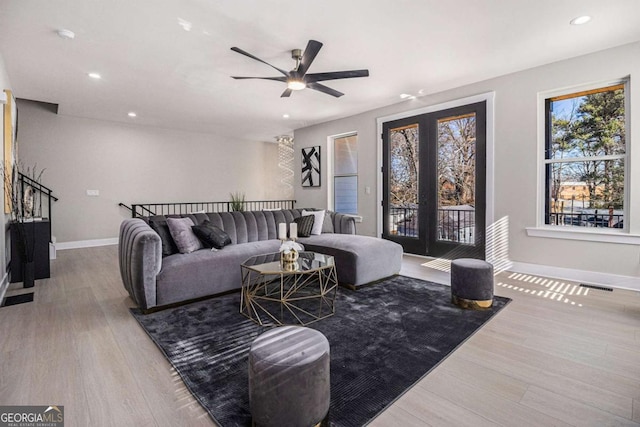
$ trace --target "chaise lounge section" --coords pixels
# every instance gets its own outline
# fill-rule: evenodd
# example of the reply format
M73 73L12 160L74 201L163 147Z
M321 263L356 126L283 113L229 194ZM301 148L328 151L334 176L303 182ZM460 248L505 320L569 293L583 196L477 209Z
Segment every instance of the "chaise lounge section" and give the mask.
M208 221L226 232L232 243L219 250L201 249L191 253L177 253L163 257L161 236L149 225L150 219L128 219L123 221L120 228L119 257L121 275L125 289L141 309L148 310L223 293L241 288L241 263L252 256L279 251L278 224L283 223L289 224L302 215L302 209L286 209L288 210L206 213L185 214L177 217L189 217L196 226ZM374 237L355 235L355 220L349 216L327 211L322 234L298 239L306 249L335 256L339 284L353 288L400 273L403 248L396 243ZM151 221L161 221L167 218L152 217Z

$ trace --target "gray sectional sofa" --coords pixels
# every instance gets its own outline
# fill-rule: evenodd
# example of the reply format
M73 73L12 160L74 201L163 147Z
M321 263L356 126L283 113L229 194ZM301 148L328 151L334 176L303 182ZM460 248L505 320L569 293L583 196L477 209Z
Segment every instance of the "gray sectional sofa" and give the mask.
M147 219L127 219L121 223L119 239L119 265L124 286L131 297L141 309L146 310L218 294L241 288L241 263L252 256L279 251L280 244L277 236L279 223L290 223L301 216L302 209L288 210L209 213L200 213L181 215L190 218L197 225L207 220L224 230L231 238L232 243L219 250L202 249L188 254L178 253L163 257L161 239L158 233L151 228ZM322 234L297 239L306 249L335 256L339 284L355 287L399 273L403 251L401 246L391 241L355 234L355 220L349 216L327 211L325 227Z

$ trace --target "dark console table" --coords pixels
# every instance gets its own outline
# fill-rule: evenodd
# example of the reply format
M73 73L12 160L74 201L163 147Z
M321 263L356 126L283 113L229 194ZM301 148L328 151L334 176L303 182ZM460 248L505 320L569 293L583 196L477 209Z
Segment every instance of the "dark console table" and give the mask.
M24 229L28 239L35 243L34 250L35 279L50 278L50 273L49 245L51 238L51 230L49 220L43 220L24 224ZM11 247L11 283L19 282L23 282L23 257L17 243L19 239L18 229L12 222L10 225Z

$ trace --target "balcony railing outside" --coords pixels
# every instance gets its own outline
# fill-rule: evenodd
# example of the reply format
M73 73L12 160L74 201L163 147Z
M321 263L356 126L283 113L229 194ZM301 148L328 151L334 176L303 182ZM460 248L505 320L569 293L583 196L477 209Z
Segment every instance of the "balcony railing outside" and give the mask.
M600 213L597 209L592 213L588 212L570 213L557 212L549 214L549 219L548 223L551 225L566 226L595 227L602 228L623 228L623 224L624 214L609 213L605 208Z
M418 209L411 207L389 207L389 231L391 235L410 237L418 237Z
M452 207L450 208L440 208L437 213L438 233L437 240L469 244L474 244L475 220L475 210L471 209L460 209L460 207ZM391 207L389 210L389 226L390 234L397 236L417 238L419 233L418 211L418 207Z

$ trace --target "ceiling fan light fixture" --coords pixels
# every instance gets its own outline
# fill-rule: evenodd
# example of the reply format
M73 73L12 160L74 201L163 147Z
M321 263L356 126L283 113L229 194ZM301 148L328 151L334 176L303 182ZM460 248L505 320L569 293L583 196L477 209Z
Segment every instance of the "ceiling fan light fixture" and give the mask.
M287 87L292 90L296 91L301 90L306 88L306 84L302 79L298 78L291 78L287 80Z

